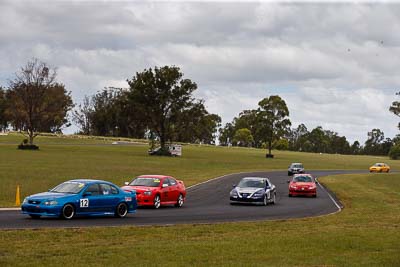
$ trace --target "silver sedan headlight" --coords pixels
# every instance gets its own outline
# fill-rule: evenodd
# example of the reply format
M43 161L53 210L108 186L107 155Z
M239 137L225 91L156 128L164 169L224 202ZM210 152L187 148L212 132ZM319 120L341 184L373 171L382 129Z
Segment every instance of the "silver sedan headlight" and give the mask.
M261 197L265 194L264 190L260 190L256 192L253 194L253 197L257 197L255 198Z

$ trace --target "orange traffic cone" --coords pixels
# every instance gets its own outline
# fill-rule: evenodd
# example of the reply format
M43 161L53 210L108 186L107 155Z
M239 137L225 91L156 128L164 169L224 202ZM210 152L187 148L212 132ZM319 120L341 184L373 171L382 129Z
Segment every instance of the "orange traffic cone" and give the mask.
M16 195L15 206L19 206L21 205L20 198L20 187L18 184L16 190Z

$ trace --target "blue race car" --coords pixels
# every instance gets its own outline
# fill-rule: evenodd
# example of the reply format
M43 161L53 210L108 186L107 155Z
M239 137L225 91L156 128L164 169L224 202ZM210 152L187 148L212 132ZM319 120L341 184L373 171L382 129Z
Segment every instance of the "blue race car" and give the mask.
M86 179L79 179L67 181L46 192L33 195L26 197L23 202L21 208L23 214L27 214L33 218L40 218L41 216L58 217L66 219L71 219L76 215L92 216L113 215L116 217L124 218L128 213L135 213L137 208L136 193L134 190L127 192L123 191L117 186L107 181Z

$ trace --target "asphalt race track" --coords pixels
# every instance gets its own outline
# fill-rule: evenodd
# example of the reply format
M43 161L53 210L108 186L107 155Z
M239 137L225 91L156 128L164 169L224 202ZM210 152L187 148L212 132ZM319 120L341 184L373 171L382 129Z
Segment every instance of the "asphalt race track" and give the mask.
M204 223L209 224L223 222L274 220L315 216L333 213L340 209L326 190L320 186L317 189L317 198L297 197L288 198L287 172L280 171L278 172L262 172L231 174L188 188L186 202L182 208L168 207L162 207L157 210L149 208L139 208L136 214L129 214L126 218L102 217L95 217L75 218L71 220L65 220L54 218L33 219L19 211L0 211L0 229L24 229L53 228L88 227L134 225L138 226L153 225L193 224ZM233 184L237 184L240 179L247 176L268 177L277 188L277 204L265 206L257 205L230 205L229 194ZM363 171L311 171L314 177L318 177L337 174L358 173Z

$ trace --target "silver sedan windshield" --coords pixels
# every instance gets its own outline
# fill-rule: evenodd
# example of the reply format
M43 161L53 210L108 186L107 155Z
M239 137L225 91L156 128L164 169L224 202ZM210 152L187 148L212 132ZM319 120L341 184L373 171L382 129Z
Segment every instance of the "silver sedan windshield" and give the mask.
M253 188L263 188L265 185L265 181L261 180L256 180L244 179L239 182L238 187L246 188L244 187Z

